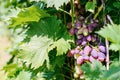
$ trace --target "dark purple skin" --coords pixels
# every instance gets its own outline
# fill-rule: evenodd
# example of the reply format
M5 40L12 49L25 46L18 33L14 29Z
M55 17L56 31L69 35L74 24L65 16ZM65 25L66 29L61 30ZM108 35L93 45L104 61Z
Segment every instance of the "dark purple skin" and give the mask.
M92 24L88 25L88 27L87 27L90 34L93 30L93 27L90 25Z
M87 44L86 37L84 37L83 36L81 45L85 46Z
M78 29L74 28L74 34L77 34L78 33Z
M92 49L90 46L85 46L84 50L83 50L85 55L89 55Z
M83 42L81 41L83 40L79 39L77 41L76 39L76 44L79 45Z
M91 56L95 58L96 60L98 57L98 53L94 48L91 52Z
M77 21L75 24L75 28L80 29L81 28L81 24L80 21Z

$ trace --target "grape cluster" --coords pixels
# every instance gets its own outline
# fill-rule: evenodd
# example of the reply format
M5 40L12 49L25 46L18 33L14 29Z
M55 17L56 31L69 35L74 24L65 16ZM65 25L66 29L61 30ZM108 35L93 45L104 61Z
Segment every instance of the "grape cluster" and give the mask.
M77 60L77 64L81 64L80 65L86 62L87 61L92 62L94 58L95 59L98 60L102 62L106 59L105 58L106 49L103 43L101 42L100 41L96 34L94 33L96 32L94 32L98 25L97 20L95 20L91 19L88 24L87 20L86 22L85 19L82 17L81 16L78 20L77 18L74 28L71 28L69 33L72 35L75 35L76 44L77 46L76 48L71 50L69 53L70 54L75 56L73 57Z

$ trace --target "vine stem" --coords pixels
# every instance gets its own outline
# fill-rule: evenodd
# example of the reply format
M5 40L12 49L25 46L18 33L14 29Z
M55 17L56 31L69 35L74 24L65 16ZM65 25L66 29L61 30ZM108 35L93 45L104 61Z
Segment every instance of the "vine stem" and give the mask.
M70 0L71 6L71 11L72 23L72 27L74 27L74 0Z
M106 48L106 69L109 70L109 65L110 61L109 56L109 42L107 38L105 38ZM106 17L104 13L105 13L105 0L101 0L103 7L103 16L104 26L107 24L106 19Z
M72 15L68 12L60 8L59 9L59 10L71 16Z

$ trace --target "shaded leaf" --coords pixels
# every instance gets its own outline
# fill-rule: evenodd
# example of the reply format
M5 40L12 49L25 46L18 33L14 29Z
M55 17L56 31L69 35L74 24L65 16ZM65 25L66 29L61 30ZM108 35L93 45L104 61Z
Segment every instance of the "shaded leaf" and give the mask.
M95 2L96 4L95 0L94 2L88 1L85 6L86 11L88 11L94 13L94 11L96 6Z

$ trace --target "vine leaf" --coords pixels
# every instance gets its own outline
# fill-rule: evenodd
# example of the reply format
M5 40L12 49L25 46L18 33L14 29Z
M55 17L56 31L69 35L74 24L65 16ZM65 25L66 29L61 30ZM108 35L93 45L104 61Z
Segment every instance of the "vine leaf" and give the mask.
M37 68L43 65L43 64L46 59L47 64L49 64L49 60L48 55L49 51L54 49L55 47L56 49L56 54L57 56L65 54L70 48L70 43L69 45L68 40L70 40L70 38L65 36L68 36L67 29L66 31L65 26L62 25L60 20L56 20L58 19L55 17L48 17L50 18L45 18L40 20L39 22L35 22L31 23L29 28L27 32L26 33L27 37L25 38L30 40L26 41L23 41L23 43L20 47L21 50L19 56L20 58L29 64L31 64L32 69L33 68Z
M60 6L64 4L62 3L68 3L70 1L68 0L45 0L46 4L47 2L47 7L52 7L54 5L55 8L58 9L59 9Z
M17 16L18 17L12 17L10 21L12 22L9 27L14 27L21 24L29 22L33 22L33 21L37 22L42 18L47 17L50 15L48 14L44 11L35 6L32 6L30 7L20 11Z
M70 44L62 38L53 43L53 45L48 49L54 49L56 46L57 50L57 56L60 55L62 55L68 51L69 48L70 50Z
M33 68L37 68L43 65L43 64L45 60L49 63L48 56L48 50L47 50L49 46L53 43L53 41L45 36L44 37L40 36L39 37L35 36L33 36L30 41L29 43L23 43L25 44L21 45L21 48L20 46L21 50L20 53L22 53L18 56L26 62L32 65L30 66Z
M25 71L21 71L15 80L31 80L31 72Z
M86 11L88 11L94 13L95 7L96 7L96 3L97 2L93 1L94 2L88 1L85 6Z
M104 27L104 28L97 32L97 33L103 37L108 39L108 40L112 42L111 46L110 44L110 49L113 50L118 51L116 50L120 50L120 35L119 37L120 33L120 25L113 24L113 25L108 24L108 25Z

